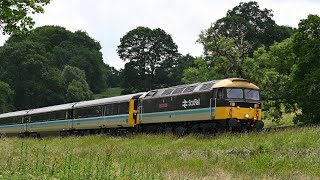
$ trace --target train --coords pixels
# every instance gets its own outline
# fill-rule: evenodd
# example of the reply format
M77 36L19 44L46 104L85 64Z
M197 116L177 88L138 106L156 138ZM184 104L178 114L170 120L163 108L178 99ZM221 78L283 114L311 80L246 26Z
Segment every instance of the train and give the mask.
M214 133L220 130L230 130L234 132L250 130L261 131L263 127L260 93L260 89L248 80L240 78L222 79L157 89L144 92L86 101L76 102L34 109L25 110L0 114L0 136L7 136L32 137L40 137L48 135L58 135L62 136L94 134L101 133L113 135L118 135L138 133L172 133L178 135L184 135L190 133Z

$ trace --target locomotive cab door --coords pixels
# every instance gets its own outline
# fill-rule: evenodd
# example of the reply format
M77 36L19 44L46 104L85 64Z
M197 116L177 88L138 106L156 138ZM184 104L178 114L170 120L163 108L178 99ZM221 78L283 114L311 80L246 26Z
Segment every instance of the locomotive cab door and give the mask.
M215 90L212 90L210 101L210 114L211 120L212 120L216 118L216 114L217 100L217 89L213 89Z

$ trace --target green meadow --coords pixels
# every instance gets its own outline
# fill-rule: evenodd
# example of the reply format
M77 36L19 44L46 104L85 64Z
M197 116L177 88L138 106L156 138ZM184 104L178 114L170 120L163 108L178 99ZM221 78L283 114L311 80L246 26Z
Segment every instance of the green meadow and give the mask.
M240 179L320 179L320 127L300 127L281 130L257 133L250 133L234 134L226 133L215 136L190 135L185 137L178 137L170 135L137 135L126 137L114 137L99 135L95 136L73 137L62 138L58 137L48 137L40 140L28 138L23 139L15 138L6 138L0 139L0 179L131 179Z

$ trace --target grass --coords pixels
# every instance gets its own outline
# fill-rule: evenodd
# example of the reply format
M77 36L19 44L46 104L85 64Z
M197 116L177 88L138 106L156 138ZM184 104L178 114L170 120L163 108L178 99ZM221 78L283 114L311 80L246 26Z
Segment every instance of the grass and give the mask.
M181 138L169 135L139 135L128 137L88 136L84 137L52 138L45 138L41 140L31 139L5 138L0 140L0 179L231 179L235 178L248 179L267 179L271 178L278 179L311 179L320 178L320 133L320 129L315 126L262 133L238 134L222 134L215 137L199 136L189 136Z
M94 97L94 99L104 98L117 96L121 95L121 92L123 89L119 87L114 87L116 88L108 88L103 92L99 94L95 94Z

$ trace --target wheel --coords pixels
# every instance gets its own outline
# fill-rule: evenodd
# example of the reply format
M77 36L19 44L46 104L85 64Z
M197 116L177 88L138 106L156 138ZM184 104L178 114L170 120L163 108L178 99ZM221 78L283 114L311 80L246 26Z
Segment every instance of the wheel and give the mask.
M182 136L186 135L186 131L187 129L180 126L180 127L175 128L174 130L174 134L178 136Z
M264 122L261 120L259 120L255 122L253 127L255 131L259 131L258 132L262 130L264 126Z
M236 119L230 119L228 122L228 126L232 128L233 129L237 128L238 127L238 123Z

